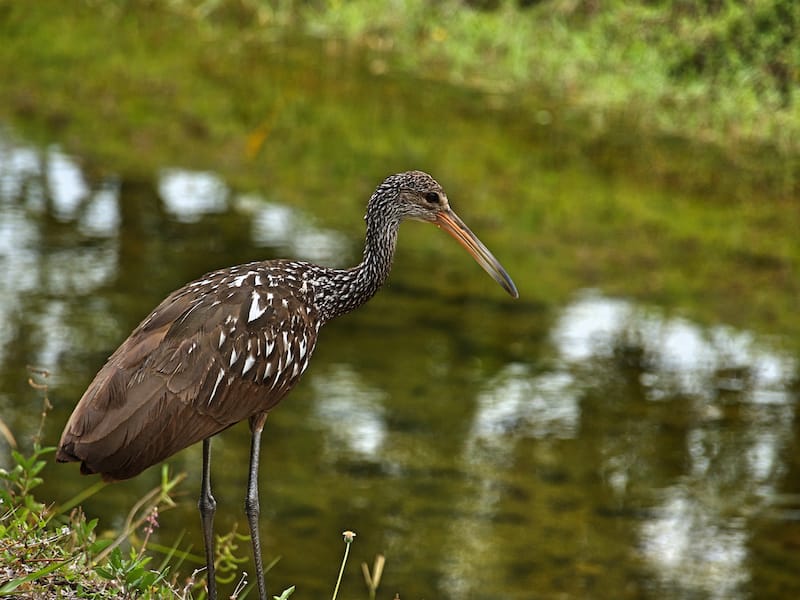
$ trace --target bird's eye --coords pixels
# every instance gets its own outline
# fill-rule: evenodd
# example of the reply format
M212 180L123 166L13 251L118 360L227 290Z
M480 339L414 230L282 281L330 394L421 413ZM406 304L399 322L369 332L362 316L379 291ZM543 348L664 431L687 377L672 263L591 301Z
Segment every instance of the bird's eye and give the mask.
M426 193L425 193L424 197L427 202L431 204L439 204L440 202L440 195L436 192L428 192Z

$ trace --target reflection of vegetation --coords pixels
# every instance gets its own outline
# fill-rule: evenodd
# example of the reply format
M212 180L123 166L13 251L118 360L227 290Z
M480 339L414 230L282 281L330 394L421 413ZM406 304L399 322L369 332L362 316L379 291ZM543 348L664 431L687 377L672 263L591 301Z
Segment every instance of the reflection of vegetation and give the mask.
M796 165L770 152L735 144L722 150L702 143L639 136L636 123L658 131L680 131L698 139L771 138L788 151L799 138L792 95L796 47L783 32L797 21L795 2L760 2L759 18L748 22L748 4L730 2L690 10L690 3L595 3L539 2L524 10L502 2L493 12L451 2L400 2L391 13L372 13L380 3L343 2L323 11L302 3L264 3L253 0L77 3L41 2L8 4L0 12L0 79L0 113L15 119L26 135L59 142L82 157L89 181L111 171L123 179L123 233L137 229L130 188L152 185L158 171L171 165L214 170L236 190L269 188L270 199L295 206L356 241L363 232L357 217L369 192L388 172L420 166L440 178L463 215L509 268L528 302L561 303L580 287L601 286L605 291L681 309L704 322L725 322L766 332L794 335L800 330L797 313L800 215L793 201L775 201L797 190ZM398 264L418 263L392 275L393 289L418 293L417 273L427 268L429 282L468 307L472 296L487 288L483 277L463 276L471 266L439 237L406 228ZM230 248L237 247L246 220L209 220L199 224L212 240L227 232ZM397 66L424 76L424 83L397 75ZM354 53L339 38L346 38L368 50ZM133 255L148 231L133 233ZM298 28L324 39L298 40ZM447 84L461 81L482 93ZM396 299L375 299L385 309ZM349 258L356 259L360 249L355 241Z
M479 2L408 0L394 3L391 12L382 4L364 0L353 2L329 2L321 9L300 9L301 22L309 31L329 37L341 37L390 54L392 59L416 70L475 85L490 92L536 88L559 102L577 105L599 118L624 111L647 129L713 139L720 142L755 138L796 152L800 123L796 107L800 45L796 40L800 23L800 5L792 0L687 3L682 1L603 2L560 0L529 2ZM490 10L470 10L470 3ZM531 5L524 10L515 5Z

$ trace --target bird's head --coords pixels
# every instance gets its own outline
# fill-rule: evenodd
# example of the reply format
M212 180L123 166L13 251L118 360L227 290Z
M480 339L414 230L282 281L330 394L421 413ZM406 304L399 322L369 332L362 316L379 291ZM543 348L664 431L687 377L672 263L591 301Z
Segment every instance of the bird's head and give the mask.
M432 223L450 234L468 251L487 273L505 289L514 298L518 298L518 292L511 278L499 262L488 249L455 213L450 207L447 196L440 184L424 171L409 171L389 176L376 190L369 204L379 204L384 215L390 215L398 220L410 219Z

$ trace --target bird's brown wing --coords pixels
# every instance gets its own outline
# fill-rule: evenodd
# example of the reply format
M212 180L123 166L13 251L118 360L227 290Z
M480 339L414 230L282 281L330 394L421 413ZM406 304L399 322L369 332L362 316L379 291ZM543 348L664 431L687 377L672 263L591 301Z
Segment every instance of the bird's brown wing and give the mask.
M188 286L170 295L154 310L108 360L80 400L63 433L56 459L81 461L83 473L101 473L108 479L126 479L188 446L217 433L239 421L273 408L294 384L305 369L316 341L317 329L296 289L286 286L267 288L255 286L253 281L243 281L240 285L211 293L197 291Z

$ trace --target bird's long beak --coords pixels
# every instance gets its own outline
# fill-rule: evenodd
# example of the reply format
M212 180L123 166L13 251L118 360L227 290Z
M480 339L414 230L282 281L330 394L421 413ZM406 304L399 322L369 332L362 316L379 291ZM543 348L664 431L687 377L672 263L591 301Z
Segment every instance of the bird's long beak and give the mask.
M451 209L447 208L437 215L434 223L453 237L468 251L487 273L513 297L518 298L517 288L506 271L499 262L479 239L471 231L466 225Z

